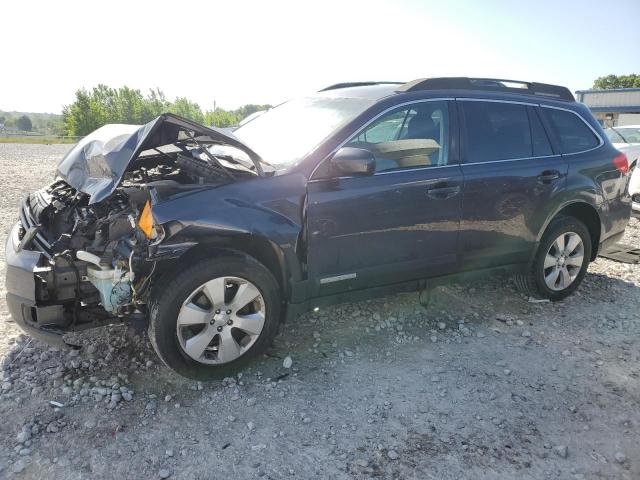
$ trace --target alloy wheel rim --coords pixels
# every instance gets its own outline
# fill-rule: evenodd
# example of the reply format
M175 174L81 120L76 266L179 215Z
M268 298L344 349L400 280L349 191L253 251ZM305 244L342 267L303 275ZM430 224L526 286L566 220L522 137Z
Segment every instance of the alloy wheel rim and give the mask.
M560 291L569 287L575 280L579 274L584 262L584 245L580 236L574 232L565 232L558 236L551 245L545 257L543 268L543 273L547 287L554 291Z
M176 324L178 340L184 353L194 360L206 364L223 364L231 362L243 355L258 339L263 329L266 316L266 309L264 299L258 288L253 283L238 277L229 276L215 278L201 285L190 294L180 308Z

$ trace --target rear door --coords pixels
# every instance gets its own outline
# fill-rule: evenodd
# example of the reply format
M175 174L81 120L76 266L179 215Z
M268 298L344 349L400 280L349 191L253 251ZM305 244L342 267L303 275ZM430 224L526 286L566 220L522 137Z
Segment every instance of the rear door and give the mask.
M538 106L534 104L473 99L457 99L463 137L462 148L462 170L464 178L464 193L460 237L463 269L472 269L527 262L539 232L553 206L553 200L562 190L565 184L568 167L566 161L559 155L555 154L541 120Z
M454 271L458 258L458 235L462 193L462 174L452 149L452 140L458 135L453 118L456 114L453 102L441 100L420 102L398 107L383 114L360 131L345 145L373 151L376 158L376 173L368 176L312 178L309 183L307 215L309 276L314 282L314 296L401 282Z

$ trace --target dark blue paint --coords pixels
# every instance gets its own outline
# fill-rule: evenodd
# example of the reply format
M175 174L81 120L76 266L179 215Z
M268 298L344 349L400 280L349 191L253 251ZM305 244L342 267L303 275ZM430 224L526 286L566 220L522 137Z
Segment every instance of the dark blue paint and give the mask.
M427 272L431 275L452 273L456 268L461 200L462 175L459 165L384 173L368 177L319 180L308 185L308 260L314 295L332 293L346 287L351 289L373 287L404 280L423 278ZM354 281L330 283L324 286L319 285L319 279L347 273L356 273L357 277ZM457 186L458 192L439 196L435 189ZM435 192L430 198L430 190Z
M291 170L271 177L263 177L184 194L157 202L152 209L157 222L163 224L168 235L154 254L170 258L188 254L196 249L223 244L230 248L256 241L276 258L285 301L305 308L325 297L410 281L435 277L483 268L527 265L547 225L565 207L579 204L596 212L601 226L595 248L620 237L628 221L632 205L626 189L628 180L611 163L618 154L586 107L577 103L519 94L453 90L394 93L378 100L373 106L333 134ZM543 119L555 155L472 165L465 162L463 128L459 125L454 104L456 97L511 101L548 105L576 111L599 133L605 144L585 154L560 155L556 139ZM411 169L362 177L339 178L321 177L333 152L371 118L390 108L407 102L433 98L451 99L449 166ZM20 262L7 255L8 273L20 267ZM325 280L348 274L347 280L329 282ZM14 283L8 279L7 288L11 294ZM290 311L301 311L293 305Z
M186 227L176 235L180 240L197 238L202 242L220 236L242 234L257 235L272 242L282 250L283 266L297 302L320 296L489 267L523 265L529 261L546 226L562 208L576 202L590 205L602 219L601 241L623 231L630 211L625 178L613 167L612 160L617 153L585 106L575 103L521 95L466 91L399 93L383 99L328 139L291 171L275 177L258 179L197 193L153 208L160 221L177 220ZM464 133L460 133L455 115L451 119L451 157L449 167L426 168L351 178L308 178L327 157L372 117L394 106L422 99L456 97L539 103L577 111L595 128L606 143L590 153L565 156L558 154L557 141L550 137L555 153L544 158L529 158L471 165L464 162ZM456 187L460 192L444 198L431 198L428 192L433 186ZM320 280L355 273L355 278L327 283ZM194 204L207 205L206 209L193 209Z
M547 225L562 208L575 203L590 205L601 219L600 243L624 231L630 212L630 202L625 189L628 180L611 163L617 153L587 109L581 104L524 95L469 91L440 91L396 94L384 98L333 135L290 171L270 178L260 178L190 194L153 206L156 220L181 226L165 242L213 242L225 237L248 235L262 239L277 248L290 302L306 302L314 298L485 268L524 266L530 260ZM582 154L562 155L547 122L542 119L555 152L550 156L466 165L464 155L464 124L460 130L455 107L451 109L450 163L447 167L423 168L347 178L319 178L332 152L347 140L371 118L392 107L421 99L458 97L521 102L554 106L578 112L602 137L605 144L593 151ZM326 283L321 280L355 273L355 278ZM451 192L442 198L428 194L435 187Z

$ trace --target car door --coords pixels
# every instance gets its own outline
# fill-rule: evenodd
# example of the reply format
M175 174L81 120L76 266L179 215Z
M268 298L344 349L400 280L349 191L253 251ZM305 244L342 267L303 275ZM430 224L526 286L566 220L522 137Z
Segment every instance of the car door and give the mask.
M536 105L510 102L470 99L457 99L463 140L461 166L464 178L464 193L461 224L460 242L463 269L473 269L520 263L528 261L539 232L554 205L553 200L565 186L568 164L560 155L554 154Z
M451 272L456 268L461 198L462 175L452 139L457 137L454 102L440 100L417 102L391 109L375 118L348 141L345 146L367 149L375 155L376 169L374 174L366 176L335 177L328 168L318 168L323 174L313 176L308 185L307 213L309 278L313 281L314 296L389 284Z

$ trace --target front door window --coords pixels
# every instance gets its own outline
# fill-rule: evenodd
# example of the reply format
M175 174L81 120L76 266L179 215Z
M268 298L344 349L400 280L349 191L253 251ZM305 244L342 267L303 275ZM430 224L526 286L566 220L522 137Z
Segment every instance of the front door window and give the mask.
M376 161L376 172L422 167L437 166L443 166L448 164L448 106L446 101L434 101L414 104L393 110L383 115L356 135L346 146L367 149L375 155Z

